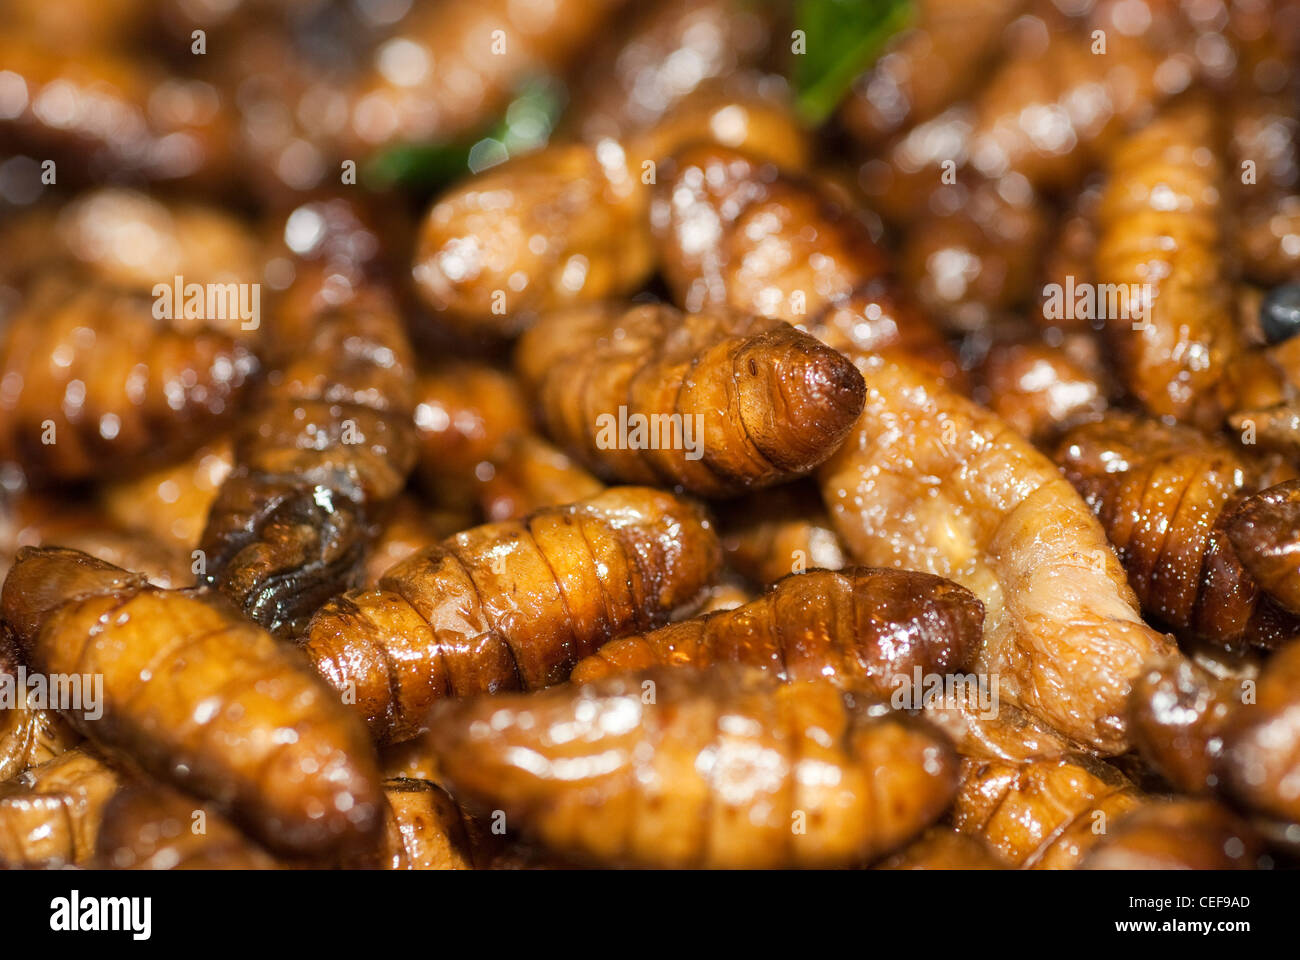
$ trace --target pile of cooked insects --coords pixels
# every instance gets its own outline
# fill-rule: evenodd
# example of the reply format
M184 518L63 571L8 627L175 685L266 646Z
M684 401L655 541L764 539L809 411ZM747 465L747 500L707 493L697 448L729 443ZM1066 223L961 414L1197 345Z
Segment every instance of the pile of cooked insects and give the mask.
M1266 868L1300 859L1300 6L1288 0L822 0L844 23L880 7L904 13L821 112L798 79L828 41L797 19L819 3L736 0L294 0L0 0L0 865L8 867L517 869L563 867Z

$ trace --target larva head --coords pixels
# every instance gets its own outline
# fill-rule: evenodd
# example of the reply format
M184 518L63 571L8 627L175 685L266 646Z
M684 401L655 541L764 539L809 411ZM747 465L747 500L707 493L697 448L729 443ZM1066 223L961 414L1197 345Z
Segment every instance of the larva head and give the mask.
M1238 558L1250 573L1271 596L1293 613L1300 613L1300 480L1288 480L1246 499L1233 513L1227 524L1228 534Z
M867 385L851 359L811 337L784 325L749 340L737 353L732 371L745 431L768 461L791 472L806 472L829 457L837 449L863 409Z
M28 648L35 640L48 617L66 603L85 597L116 592L133 592L148 585L143 575L132 573L76 550L58 547L25 547L20 550L0 593L0 613L21 647Z
M657 587L656 606L661 610L671 610L693 599L713 578L721 563L721 547L713 524L701 506L694 502L654 488L626 486L609 488L568 508L576 512L599 518L619 537L634 548L636 557L642 561L642 571Z

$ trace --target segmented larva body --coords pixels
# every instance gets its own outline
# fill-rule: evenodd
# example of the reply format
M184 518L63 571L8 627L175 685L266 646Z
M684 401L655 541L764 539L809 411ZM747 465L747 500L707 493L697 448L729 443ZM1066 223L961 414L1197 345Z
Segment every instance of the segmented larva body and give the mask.
M324 855L364 848L373 842L379 827L381 798L375 758L363 726L290 650L222 604L191 592L166 591L146 585L141 577L72 550L24 548L5 582L0 602L31 667L46 674L102 676L102 697L63 714L78 730L99 744L128 752L146 771L210 800L265 844L296 854Z
M1071 429L1056 446L1054 458L1106 529L1145 612L1174 628L1199 637L1237 645L1272 645L1295 634L1297 618L1265 594L1243 563L1245 556L1229 538L1234 516L1255 487L1287 476L1291 470L1251 459L1189 427L1171 426L1133 414L1113 412L1101 420Z
M1257 869L1264 861L1264 846L1258 835L1246 824L1224 807L1209 799L1172 799L1141 806L1124 816L1089 852L1080 865L1081 869L1122 870L1150 870L1195 869L1206 870Z
M185 456L232 417L238 397L257 369L256 357L231 335L210 330L183 333L154 317L151 299L94 284L85 287L69 275L54 274L34 282L22 306L5 331L0 351L0 462L15 463L36 479L73 482Z
M94 854L103 810L120 785L119 776L94 753L83 747L74 748L29 770L16 779L0 786L0 869L86 867Z
M986 607L985 639L972 665L975 671L998 677L1001 702L1023 707L1072 740L1105 753L1122 753L1128 748L1124 714L1130 684L1150 659L1173 653L1172 643L1142 621L1135 597L1097 519L1051 461L994 414L902 363L876 356L865 367L867 402L851 437L819 471L822 494L836 527L858 563L921 570L952 579L970 588Z
M413 357L402 320L386 290L367 277L361 264L349 261L336 267L349 281L341 304L311 308L301 317L288 311L278 320L283 338L295 333L294 325L306 325L306 343L289 341L278 348L282 358L252 410L242 420L234 436L234 468L214 501L200 545L206 559L205 579L229 597L247 616L279 636L295 634L314 610L329 597L358 582L376 516L403 487L416 458L412 413ZM329 233L365 233L343 200L302 206L288 219L303 216L319 224L323 247L339 241ZM311 288L334 282L331 269L315 270L301 250L301 283Z
M854 567L838 572L816 570L787 576L759 598L740 607L671 624L650 633L611 641L576 666L571 680L586 683L614 673L638 671L661 665L706 668L716 663L735 663L766 670L785 683L822 678L850 690L887 699L919 669L922 675L945 674L963 667L982 639L983 605L966 589L942 578L916 572Z
M719 313L686 314L666 305L643 305L624 310L599 306L545 317L521 339L515 360L522 378L535 389L549 434L605 477L628 483L657 483L709 495L724 495L806 474L834 450L861 410L862 377L849 359L815 339L779 321L733 317Z
M719 308L738 314L785 320L851 357L868 352L900 352L947 380L960 376L956 359L937 328L901 294L891 278L888 257L856 215L834 202L820 186L740 151L722 146L700 145L682 150L675 158L675 172L656 187L652 218L662 270L677 304L690 312Z
M260 870L284 868L284 864L254 843L215 810L179 792L155 783L131 783L119 790L105 807L98 836L94 865L101 869L170 870Z
M1117 346L1127 388L1151 413L1215 430L1233 404L1228 368L1244 349L1237 327L1224 254L1222 172L1215 150L1213 114L1207 103L1187 102L1171 108L1118 145L1109 165L1109 180L1099 204L1095 278L1102 289L1119 293L1106 319L1109 336Z
M1145 802L1144 796L1117 770L1088 756L1079 754L1068 757L1020 764L998 760L963 759L960 784L950 817L955 829L986 841L1008 865L1029 869L1067 869L1075 867L1116 821Z
M303 647L321 675L353 703L379 742L409 739L422 729L428 710L437 699L513 689L532 689L564 681L577 661L613 637L654 628L709 583L721 559L716 536L698 508L667 493L645 488L613 488L574 505L543 509L523 520L474 527L402 561L381 579L377 590L351 591L321 607L308 626Z
M381 865L384 869L403 870L447 870L474 869L470 837L463 815L453 799L440 787L432 782L410 779L391 779L384 782L384 790L387 801L386 836Z
M733 868L836 866L863 863L903 844L942 813L953 793L957 763L945 739L922 722L894 712L876 713L827 682L780 684L762 672L719 667L711 671L663 669L522 695L510 694L440 704L433 714L428 739L453 789L504 811L508 821L562 855L608 865Z

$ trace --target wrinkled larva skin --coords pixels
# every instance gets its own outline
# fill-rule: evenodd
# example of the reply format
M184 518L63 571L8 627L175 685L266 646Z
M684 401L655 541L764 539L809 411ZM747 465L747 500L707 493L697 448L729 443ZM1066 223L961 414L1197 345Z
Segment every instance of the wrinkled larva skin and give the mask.
M39 765L67 751L81 739L53 710L34 706L29 693L22 704L0 710L0 786L11 780L28 769ZM0 678L8 678L7 682L16 682L20 661L18 654L9 637L0 634Z
M77 481L183 457L231 419L243 390L259 367L255 356L233 336L212 330L184 333L153 317L153 300L98 284L81 285L73 275L56 272L34 281L20 309L4 331L0 350L0 462L15 463L36 481Z
M847 553L822 504L816 487L810 482L798 482L756 492L717 506L720 535L729 566L754 584L770 584L793 572L816 568L837 571L848 564Z
M71 550L24 548L5 582L0 607L31 668L48 674L102 674L102 716L91 719L88 708L64 713L73 726L101 746L126 751L146 771L209 800L267 845L298 855L327 856L368 849L375 841L380 824L381 796L375 758L364 728L293 652L216 600L193 592L165 591L146 585L139 576Z
M1079 868L1094 870L1148 870L1193 869L1205 870L1256 869L1265 861L1263 843L1251 828L1219 804L1208 800L1173 800L1143 805L1125 816L1089 851Z
M709 584L721 560L716 535L698 507L665 492L637 487L613 488L574 505L544 509L523 520L475 527L409 557L382 577L376 590L349 592L320 608L306 629L304 649L320 674L335 688L346 693L378 742L397 742L419 734L429 709L438 699L516 689L532 689L565 681L576 662L613 637L656 627Z
M1100 201L1096 277L1099 284L1114 284L1128 291L1143 284L1151 293L1127 294L1129 308L1107 318L1107 333L1117 349L1126 386L1150 413L1214 430L1234 404L1228 370L1244 348L1238 331L1224 254L1223 218L1225 181L1214 147L1214 119L1209 104L1193 101L1176 105L1119 144L1110 159L1107 185ZM1137 311L1134 299L1145 306Z
M1150 802L1119 771L1086 755L1078 754L1063 758L1019 764L1005 761L962 760L960 785L950 816L956 830L986 841L1009 866L1025 869L1068 869L1076 867L1124 815Z
M440 787L432 782L410 779L393 779L385 782L384 790L388 805L385 846L380 865L387 870L451 870L474 869L470 840L462 813L452 798Z
M585 684L614 673L639 671L662 665L706 669L715 664L734 663L766 670L785 683L824 678L846 689L886 700L918 669L922 675L947 674L963 668L982 640L983 606L968 590L941 578L915 572L851 567L841 572L814 570L785 577L759 598L740 607L671 624L650 633L613 640L577 665L570 679Z
M701 145L684 150L676 157L674 174L657 185L652 218L662 270L677 304L688 311L723 308L736 313L786 321L850 356L885 351L902 353L946 380L960 377L955 356L928 318L907 301L890 278L888 257L856 214L841 208L821 185L789 173L744 152L719 146Z
M1171 426L1134 414L1115 412L1096 422L1082 425L1066 433L1055 447L1054 459L1099 519L1120 558L1145 613L1185 634L1235 646L1274 645L1300 633L1300 621L1266 594L1245 563L1263 559L1260 528L1248 537L1235 515L1256 498L1246 497L1256 488L1292 474L1291 468L1256 459L1187 427ZM1242 550L1230 539L1233 529L1241 530ZM1254 515L1264 518L1258 503Z
M250 618L278 636L293 636L323 601L360 581L365 554L385 505L401 491L416 459L413 407L414 361L404 325L386 288L368 276L376 271L359 243L337 255L294 249L297 217L320 224L321 244L339 243L348 236L367 235L363 221L346 201L334 200L300 206L287 220L286 239L298 258L300 291L293 289L277 320L280 358L252 408L245 413L234 435L234 467L214 501L200 544L206 559L203 580L221 590ZM307 295L342 278L346 292L320 302ZM306 300L313 303L301 316L291 310ZM311 261L315 255L325 262L319 271Z
M254 843L215 810L179 792L155 783L131 783L121 789L105 806L98 835L94 865L100 869L169 870L263 870L284 868L284 864ZM196 830L196 814L201 814L202 830Z
M1142 623L1134 595L1097 519L1052 463L992 413L900 363L877 357L863 369L868 388L864 412L848 441L818 472L822 493L837 529L858 563L921 570L955 580L970 589L986 605L985 639L972 668L999 679L1001 700L1025 708L1074 741L1106 754L1127 750L1124 710L1131 683L1148 660L1174 652L1170 640Z
M601 865L726 868L819 867L864 863L901 845L935 819L947 805L955 783L956 761L945 739L923 723L895 712L876 713L830 684L819 681L779 685L763 673L732 668L703 671L665 669L609 678L589 685L444 703L431 716L428 740L455 790L480 800L556 852Z
M515 360L522 379L535 391L547 432L569 451L611 481L679 486L700 495L722 496L807 474L836 448L861 409L862 378L850 360L819 341L779 321L734 317L719 313L685 314L667 305L644 305L623 309L600 306L550 315L532 328L520 341ZM660 434L637 443L630 431L626 442L618 442L624 413L629 426L639 419ZM663 437L664 423L676 423L680 433Z
M997 53L1002 30L1026 4L1025 0L920 0L915 21L856 82L853 91L841 110L841 119L848 130L867 147L878 147L892 135L926 120L977 85Z
M96 753L83 747L73 748L30 769L16 779L0 785L0 869L73 867L88 866L93 856L104 807L119 788L120 778Z
M1248 572L1270 597L1292 614L1300 616L1300 480L1290 479L1248 497L1232 513L1227 522L1227 533L1235 552Z

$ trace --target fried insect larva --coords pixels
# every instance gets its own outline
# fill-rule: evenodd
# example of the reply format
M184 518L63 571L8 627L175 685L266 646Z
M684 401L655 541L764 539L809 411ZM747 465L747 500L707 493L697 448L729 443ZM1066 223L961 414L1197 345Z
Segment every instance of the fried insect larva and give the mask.
M675 173L658 184L651 216L663 272L677 304L692 313L712 308L788 321L847 355L887 351L902 352L944 379L957 379L959 371L955 356L928 318L902 297L889 276L889 260L858 215L835 202L821 183L790 174L741 151L714 145L701 145L682 150L675 158Z
M75 747L0 786L0 868L44 868L87 865L93 855L103 809L119 786L119 776L94 753L82 747Z
M563 0L540 7L503 0L453 0L447 3L415 7L390 38L376 48L372 61L354 81L348 95L350 111L347 139L356 150L367 151L382 145L452 141L489 122L505 107L513 91L527 76L561 71L594 40L621 4L618 0ZM395 69L394 50L417 50L423 66Z
M1245 499L1229 518L1226 526L1229 539L1243 566L1268 594L1291 613L1300 615L1300 480L1289 480L1270 487Z
M1025 869L1074 869L1124 816L1149 801L1125 777L1113 768L1084 754L1020 764L1003 761L962 760L961 782L950 814L952 825L961 832L984 840L1010 866Z
M323 855L367 848L378 832L381 796L373 752L363 727L296 655L215 599L191 592L166 591L146 585L141 577L83 554L59 548L23 549L4 584L0 607L33 669L49 674L102 676L102 696L63 713L73 726L99 744L128 753L145 771L205 798L269 846L294 854Z
M968 188L959 209L927 213L910 226L898 258L902 283L915 297L920 306L950 331L978 331L986 328L995 316L1030 299L1037 272L1038 255L1047 238L1047 220L1042 210L1042 201L1027 186L1015 191L1002 183L983 182Z
M1247 459L1246 455L1189 427L1168 425L1134 414L1114 412L1100 420L1071 429L1056 445L1054 456L1063 473L1100 520L1117 551L1144 611L1167 625L1195 636L1237 646L1259 644L1272 646L1296 634L1295 618L1264 595L1244 564L1245 556L1231 540L1230 530L1237 529L1245 547L1258 542L1259 535L1233 521L1243 497L1257 484L1290 474L1289 469Z
M187 458L134 477L126 478L103 485L99 492L99 499L109 517L125 528L145 530L160 540L188 554L197 547L212 504L232 465L233 453L229 437L224 437L201 447Z
M413 357L402 320L386 288L368 277L377 241L348 201L336 199L300 205L285 220L285 243L296 259L303 291L290 290L289 298L324 296L305 316L279 316L275 369L254 406L241 421L234 438L234 468L215 499L199 546L206 560L205 581L221 590L250 618L278 636L294 636L321 602L359 582L376 519L403 487L416 458L412 413ZM285 337L301 322L306 343Z
M720 668L708 672L670 669L607 678L591 685L443 703L431 714L428 738L455 792L478 799L557 852L596 863L665 867L745 868L833 866L866 862L901 845L935 819L951 798L957 765L946 741L924 724L898 713L872 714L865 704L824 681L778 685L763 672Z
M714 313L686 314L666 305L642 305L624 309L602 305L545 316L520 339L515 362L522 379L535 392L548 434L604 477L621 482L678 485L693 493L720 496L769 485L809 472L836 448L861 408L862 378L850 360L821 342L779 321Z
M419 456L416 470L424 488L440 506L465 509L477 505L481 484L479 469L511 435L531 429L532 419L527 400L515 378L487 364L463 359L444 363L416 378L414 417Z
M481 512L490 523L522 518L542 508L573 503L595 495L604 489L604 484L567 454L536 434L526 432L513 435L501 443L488 463L489 478L483 481L480 496Z
M1203 799L1177 799L1140 806L1125 816L1094 845L1079 865L1082 870L1248 870L1271 863L1265 855L1262 841L1250 827L1217 802Z
M576 683L588 683L615 673L634 672L661 665L706 668L718 663L736 663L765 670L784 683L824 678L841 687L886 700L904 683L911 683L915 671L922 675L947 674L963 667L981 642L983 606L968 590L940 577L907 571L851 567L839 572L817 570L788 575L757 599L741 607L671 624L650 633L613 640L579 663L570 677Z
M981 79L980 73L996 55L1002 31L1025 3L1021 0L924 0L918 3L915 25L900 36L857 81L840 114L845 127L866 146L878 147L891 136L924 121L973 88Z
M1248 685L1214 676L1190 661L1153 664L1135 681L1129 704L1130 727L1134 744L1143 759L1168 782L1182 792L1195 794L1208 792L1218 786L1220 780L1214 766L1224 750L1223 729L1226 722L1244 698Z
M899 852L874 866L878 870L988 870L1007 869L1005 865L986 843L976 837L961 833L946 825L930 827L921 836Z
M96 169L119 177L214 182L227 179L232 170L232 145L238 140L223 111L210 109L217 92L204 83L177 97L173 78L133 56L124 56L100 47L78 51L55 49L8 31L0 40L0 58L25 94L0 120L4 142L18 144L35 156L57 158L59 169L85 174L89 160ZM67 108L53 112L43 107L55 98ZM158 110L170 93L177 110Z
M820 500L820 494L812 482L788 484L756 492L718 506L719 529L727 561L735 570L755 584L770 584L791 573L812 569L838 570L848 565L845 549Z
M561 126L590 143L605 138L621 140L655 126L663 116L699 86L717 78L726 78L757 63L768 45L769 10L752 6L740 0L670 0L629 11L632 16L621 18L615 35L587 58L573 84L569 102ZM678 66L687 59L693 66L684 72Z
M1215 768L1222 790L1238 805L1262 815L1289 823L1300 823L1300 791L1296 785L1300 780L1300 738L1295 721L1300 680L1300 642L1292 642L1274 654L1266 664L1255 687L1255 704L1235 709L1222 728L1222 751L1216 759Z
M946 693L923 705L924 717L949 736L959 756L977 759L1001 760L1019 763L1057 758L1078 750L1078 746L1036 717L1007 703L989 701L985 710L978 701L978 692L974 703L968 694Z
M1101 289L1123 291L1106 319L1109 336L1116 345L1127 388L1153 414L1215 430L1234 404L1226 371L1244 349L1236 325L1223 251L1223 174L1213 149L1213 118L1209 105L1194 101L1174 106L1118 146L1109 165L1109 181L1100 201L1096 277Z
M132 782L118 791L104 809L94 862L101 869L170 870L263 870L284 868L284 864L252 841L214 809L161 784Z
M559 142L472 177L440 198L430 209L421 224L413 274L422 299L451 327L465 333L504 337L520 334L541 314L632 294L650 276L656 261L649 220L651 185L658 180L655 165L697 138L740 146L796 164L807 156L805 136L783 106L758 98L705 88L676 107L659 125L624 143L605 138L594 145Z
M1044 342L997 344L991 347L977 373L980 384L975 393L977 400L986 397L989 408L1023 436L1039 444L1051 439L1070 424L1103 413L1109 404L1109 389L1097 371L1079 362L1065 346L1052 346Z
M465 332L489 332L508 337L525 329L539 313L633 292L649 276L654 262L645 216L645 190L629 168L625 151L611 140L601 150L581 144L560 144L515 159L471 178L439 199L430 209L421 226L414 275L419 292L440 319Z
M1137 601L1099 523L1054 465L996 416L918 372L886 358L874 358L864 365L868 400L852 436L818 472L825 503L856 562L919 570L950 578L967 587L986 605L985 639L971 666L978 673L998 678L1000 699L1030 711L1073 741L1105 753L1121 753L1128 747L1124 711L1130 685L1146 662L1172 651L1170 640L1146 626L1138 614Z
M383 783L389 814L386 820L386 836L382 864L385 869L402 870L461 870L474 868L469 838L460 809L448 794L435 784L424 780L394 779Z
M82 738L53 710L36 704L31 687L19 685L19 657L8 637L0 635L0 785L33 767L38 766L72 748Z
M2 337L0 360L0 462L16 463L30 476L49 481L75 481L121 473L188 454L232 416L236 402L258 365L254 356L230 335L209 330L186 334L155 318L150 299L99 285L84 285L69 275L47 274L36 281Z
M101 187L81 193L59 211L54 233L69 258L90 268L93 274L106 283L122 289L151 294L160 280L169 282L178 274L188 282L213 283L256 283L263 278L263 253L259 239L249 225L225 210L211 205L162 201L140 191L118 187ZM237 339L256 338L258 328L246 324L235 303L223 316L205 317L202 322ZM172 325L185 332L196 322L177 310Z
M76 501L45 495L26 494L0 507L0 527L8 527L0 540L0 575L6 574L19 548L25 546L61 546L87 553L94 557L143 575L156 585L169 588L189 585L193 580L191 555L143 530L120 526L109 521L93 503Z
M349 700L380 743L410 739L422 729L428 710L437 699L513 689L530 689L564 681L576 663L613 637L654 628L709 584L721 558L715 534L698 508L665 492L644 488L613 488L574 505L544 509L523 520L477 527L415 554L388 572L375 590L351 591L321 607L306 630L304 649L320 674Z

